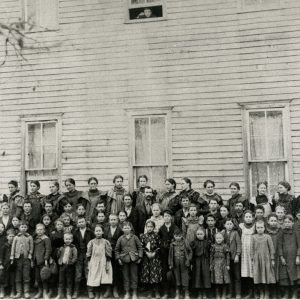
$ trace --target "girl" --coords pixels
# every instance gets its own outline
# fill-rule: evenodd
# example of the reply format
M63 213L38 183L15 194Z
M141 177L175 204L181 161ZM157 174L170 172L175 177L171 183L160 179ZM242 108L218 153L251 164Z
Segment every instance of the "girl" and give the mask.
M198 291L198 299L207 299L207 291L211 288L211 284L210 273L208 272L209 268L209 247L210 247L208 242L205 238L205 232L204 228L198 228L195 235L195 240L191 242L192 256L193 257L192 264L192 287Z
M229 211L227 207L225 206L221 206L220 209L220 215L221 217L217 220L216 227L219 231L224 230L224 226L226 221L229 216Z
M241 254L241 276L243 279L243 285L246 290L247 288L247 293L246 298L252 298L253 276L252 263L250 255L251 247L251 238L254 232L255 228L254 220L252 211L248 210L244 212L244 223L239 224L239 225L241 232L242 251Z
M295 198L294 196L289 193L291 191L291 187L289 183L285 181L282 181L278 183L277 191L274 196L272 202L273 200L273 204L275 207L279 206L283 206L285 209L285 213L287 214L291 214L293 213L292 208L292 203Z
M230 284L230 277L229 273L230 267L230 257L229 250L227 246L224 242L224 236L220 233L215 234L215 244L212 245L210 252L210 263L211 277L211 281L216 287L216 299L226 298L227 285Z
M278 227L282 229L284 228L284 220L285 216L286 212L285 214L285 209L284 207L279 205L275 209L275 213L278 219Z
M15 216L13 216L11 220L11 224L8 229L9 230L13 230L15 233L16 236L19 232L19 228L20 220Z
M107 197L107 207L108 215L113 214L117 214L122 210L124 209L124 204L123 202L124 198L124 194L127 193L127 192L123 186L123 180L124 180L123 176L119 175L118 175L113 178L114 187L108 192Z
M278 225L278 220L277 215L273 213L268 216L267 223L267 227L266 231L270 236L272 240L274 246L275 256L275 267L274 265L275 279L277 283L279 279L278 269L279 265L278 246L278 241L279 235L281 230ZM272 298L279 298L276 285L275 285L270 289L272 292Z
M49 215L45 214L44 214L41 219L41 223L44 225L45 229L45 235L49 237L50 237L51 233L54 231L54 227L52 223L51 217Z
M21 215L24 201L24 197L20 194L20 191L18 186L18 182L14 180L11 180L8 184L9 193L10 193L8 197L8 203L10 208L10 212L12 216L16 215L18 217L22 216Z
M258 204L264 207L264 216L265 218L269 216L272 212L273 205L272 202L272 198L269 194L268 196L268 183L266 182L261 182L257 183L257 195L250 200L250 207L253 212Z
M160 299L160 293L159 295L158 285L162 279L162 267L159 253L160 249L160 240L158 235L155 230L156 224L153 220L150 219L146 221L146 227L145 225L146 232L145 234L141 234L140 238L141 242L144 252L142 263L141 274L141 282L148 285L148 298L152 298L152 292L155 291L155 295L156 299Z
M59 211L58 206L58 202L61 195L59 191L59 189L60 187L58 182L56 181L51 181L49 184L50 195L49 193L43 200L43 205L44 207L46 202L51 203L53 207L53 210L59 215L61 215L63 211Z
M237 230L236 231L233 219L227 219L225 223L225 229L222 233L224 237L224 241L227 245L230 252L230 257L231 283L229 288L229 292L226 298L232 298L233 292L233 287L235 290L235 298L240 299L241 297L241 264L240 259L242 247L240 236Z
M269 299L269 290L268 285L275 284L275 274L274 270L275 262L275 252L272 240L270 236L265 233L265 225L264 221L260 220L255 223L256 234L252 235L250 256L252 261L253 267L253 276L255 288L254 290L256 299Z
M151 207L152 215L149 220L153 221L155 224L155 226L154 230L157 234L160 228L164 223L164 219L162 215L161 214L161 209L159 204L157 203L153 203ZM146 225L145 228L144 232L146 232Z
M176 192L176 181L172 178L168 178L165 182L166 192L159 198L159 202L163 211L167 209L170 209L173 213L174 215L181 207L181 206L178 200L178 195Z
M185 219L186 218L182 218L182 231L185 238L186 243L189 245L194 240L195 234L198 228L203 226L203 217L201 218L197 216L197 207L195 204L191 204L189 208L189 216Z
M36 236L34 240L34 247L33 260L35 275L35 280L38 284L38 291L34 298L37 299L43 296L46 300L48 297L48 281L42 279L41 275L41 271L44 266L48 266L51 252L52 251L51 246L51 242L49 238L45 234L45 226L42 224L36 224Z
M126 222L127 220L127 216L125 211L120 211L118 215L119 223L120 228L122 228L125 221Z
M69 215L64 215L62 218L63 225L64 231L64 233L72 233L74 229L74 227L71 223L71 219Z
M33 219L39 221L42 215L42 211L43 207L42 208L43 198L46 197L39 192L40 186L40 182L36 180L32 180L31 182L30 180L30 192L25 198L25 202L27 201L31 202L32 206L32 213Z
M238 202L242 202L245 210L249 209L249 202L240 192L240 187L239 183L235 182L231 182L229 186L231 195L231 197L228 201L228 205L231 217L232 216L234 215L235 205Z
M200 197L208 203L209 203L211 199L217 200L217 202L219 206L223 205L223 200L221 196L217 193L214 191L215 187L215 182L211 180L206 180L203 185L205 192Z
M284 218L284 227L280 233L278 239L278 252L280 260L279 269L279 284L283 287L285 291L284 298L290 298L289 292L294 286L299 278L300 250L300 240L299 233L294 230L294 218L290 215L286 215ZM293 290L293 299L297 298L297 290L295 287Z
M102 284L112 284L112 267L111 262L112 252L112 248L110 244L107 240L103 238L103 229L101 225L96 225L94 233L96 237L90 241L87 246L87 252L86 256L89 261L88 270L89 268L87 282L89 299L94 299L94 288L98 287Z
M141 243L137 236L132 233L133 228L129 222L124 222L122 229L124 234L118 239L115 249L115 257L119 263L122 267L123 279L125 294L124 298L129 300L130 296L130 287L133 291L132 298L137 299L138 269L138 264L140 263L143 256L143 248Z
M182 287L184 291L184 298L189 300L189 272L190 264L192 256L192 252L189 244L185 243L182 232L177 228L174 232L174 241L170 244L169 255L168 264L169 262L169 267L173 272L175 276L176 292L175 299L180 299L180 288Z

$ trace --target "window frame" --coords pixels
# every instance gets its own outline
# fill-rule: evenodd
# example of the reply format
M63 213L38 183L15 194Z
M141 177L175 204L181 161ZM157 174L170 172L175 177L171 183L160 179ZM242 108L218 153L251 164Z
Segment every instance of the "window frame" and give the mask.
M125 24L143 23L152 22L164 21L167 20L167 13L166 4L166 0L158 0L161 2L159 3L150 3L146 5L142 4L138 4L134 5L131 4L131 0L123 0L124 2L124 10ZM129 10L133 8L152 7L157 6L160 5L162 6L162 12L163 16L161 17L150 18L140 19L134 19L130 20L129 11Z
M289 181L293 189L294 185L293 174L292 147L291 139L290 118L290 101L279 101L274 103L274 102L264 102L256 103L258 102L246 103L239 103L242 109L243 133L243 142L244 164L245 187L245 191L249 197L253 196L251 191L252 181L251 164L258 163L285 162L285 169L286 177L285 179ZM259 160L251 159L250 144L250 138L249 113L256 111L282 111L283 133L284 159L272 160L265 159Z
M59 29L59 0L53 0L51 1L55 1L56 9L56 15L57 25L52 28L43 28L41 24L40 23L42 13L41 12L43 0L36 0L37 5L36 12L37 10L36 22L36 26L33 26L29 31L29 24L25 23L25 31L26 33L30 33L48 31L58 31ZM27 2L29 0L21 0L22 14L22 19L26 22L28 21Z
M26 172L35 171L46 171L57 170L57 179L59 183L61 183L62 155L62 143L61 139L62 135L62 114L46 114L48 115L30 116L21 116L21 159L21 172L20 179L22 191L25 195L26 189ZM28 124L49 123L53 123L56 122L56 138L57 146L56 165L55 169L51 168L39 169L31 169L27 168L28 140Z
M171 115L173 107L164 107L166 108L152 109L145 109L127 110L128 122L129 144L129 188L132 192L134 190L136 181L135 168L142 167L166 167L167 173L166 171L167 177L172 177L172 138ZM139 118L150 118L157 116L165 116L165 125L166 147L166 164L135 164L135 120Z

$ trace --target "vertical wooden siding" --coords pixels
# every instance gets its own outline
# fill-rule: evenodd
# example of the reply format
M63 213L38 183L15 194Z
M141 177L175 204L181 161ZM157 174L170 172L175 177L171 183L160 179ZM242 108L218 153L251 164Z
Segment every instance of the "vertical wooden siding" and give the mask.
M300 194L300 103L299 99L300 41L300 2L289 0L282 1L281 8L251 12L241 10L238 0L177 0L167 1L168 21L131 24L124 24L124 4L122 0L60 0L60 31L30 34L41 42L41 47L48 46L49 52L43 48L25 51L27 62L19 63L14 56L10 56L6 64L0 68L0 171L0 191L5 191L7 180L20 177L21 161L21 148L20 116L53 113L63 113L62 158L62 178L73 176L78 182L79 187L85 187L88 176L96 175L104 187L110 186L114 174L124 174L128 181L128 143L127 116L124 109L150 107L172 106L173 176L178 179L183 175L191 177L196 189L200 189L205 179L210 178L216 181L220 193L226 194L228 185L233 180L240 182L243 190L245 185L242 137L242 114L238 102L291 100L291 120L295 192ZM20 1L16 0L3 0L0 4L0 15L2 20L13 20L21 15Z

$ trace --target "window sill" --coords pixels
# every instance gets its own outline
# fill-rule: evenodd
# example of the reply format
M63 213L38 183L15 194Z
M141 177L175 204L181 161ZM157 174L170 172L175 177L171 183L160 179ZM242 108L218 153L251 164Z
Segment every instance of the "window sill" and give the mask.
M167 21L167 18L165 17L157 17L157 18L141 19L125 20L124 24L130 24L143 23L154 22Z

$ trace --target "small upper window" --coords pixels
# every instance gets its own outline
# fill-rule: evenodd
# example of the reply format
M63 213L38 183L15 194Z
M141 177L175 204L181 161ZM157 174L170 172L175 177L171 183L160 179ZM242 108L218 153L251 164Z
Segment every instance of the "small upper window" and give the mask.
M27 25L26 27L28 31L32 30L33 31L54 30L57 30L59 26L58 13L59 4L59 0L23 0L23 17Z
M127 21L132 21L137 20L142 21L152 21L156 20L163 19L166 17L165 6L165 0L126 0L128 1L127 14Z

